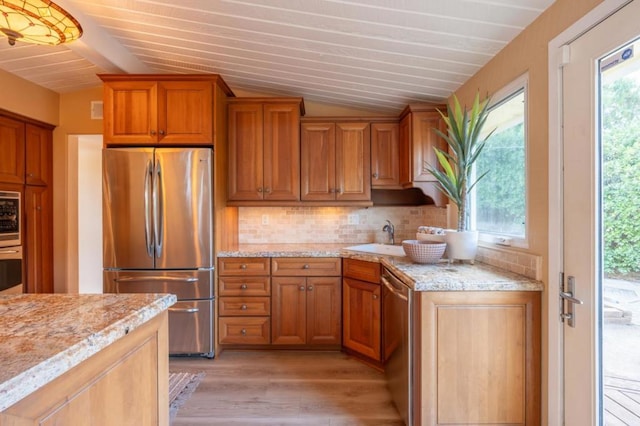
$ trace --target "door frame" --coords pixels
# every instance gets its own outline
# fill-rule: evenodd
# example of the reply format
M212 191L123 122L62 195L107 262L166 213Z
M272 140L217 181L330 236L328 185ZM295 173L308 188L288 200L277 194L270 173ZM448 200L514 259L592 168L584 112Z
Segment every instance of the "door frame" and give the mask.
M548 238L547 317L548 325L547 332L548 352L546 376L543 380L546 384L548 395L542 398L542 404L548 412L548 423L562 425L564 421L563 368L563 323L559 320L560 304L559 296L560 274L563 270L563 242L561 237L563 233L563 148L562 125L562 67L565 62L563 46L574 40L633 0L604 0L599 5L549 42L548 47L548 112L549 116L548 155L548 206Z

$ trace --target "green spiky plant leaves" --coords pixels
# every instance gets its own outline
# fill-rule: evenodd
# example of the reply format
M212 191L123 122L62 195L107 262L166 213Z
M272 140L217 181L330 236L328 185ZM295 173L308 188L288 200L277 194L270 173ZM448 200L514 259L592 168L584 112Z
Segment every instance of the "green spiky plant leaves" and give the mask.
M488 107L489 98L482 100L477 92L472 107L468 110L462 108L458 99L454 93L452 104L448 104L446 114L438 110L447 126L447 134L437 129L436 133L446 141L449 148L447 151L434 147L440 168L427 164L425 169L434 175L439 184L438 189L458 207L458 231L464 231L469 229L468 212L469 194L478 181L486 175L488 170L473 180L473 166L489 138L495 129L482 138L482 131L489 113Z

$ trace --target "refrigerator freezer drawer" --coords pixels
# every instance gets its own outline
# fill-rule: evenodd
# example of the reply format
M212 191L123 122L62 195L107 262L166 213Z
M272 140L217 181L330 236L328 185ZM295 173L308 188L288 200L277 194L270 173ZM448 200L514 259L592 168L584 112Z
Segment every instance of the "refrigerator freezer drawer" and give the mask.
M213 268L204 270L182 270L166 271L162 270L142 271L104 271L104 292L109 293L169 293L176 294L178 300L191 299L207 299L213 297Z
M208 300L186 301L179 301L169 308L169 355L178 355L203 354L213 358L213 336L212 329L213 307L213 300Z

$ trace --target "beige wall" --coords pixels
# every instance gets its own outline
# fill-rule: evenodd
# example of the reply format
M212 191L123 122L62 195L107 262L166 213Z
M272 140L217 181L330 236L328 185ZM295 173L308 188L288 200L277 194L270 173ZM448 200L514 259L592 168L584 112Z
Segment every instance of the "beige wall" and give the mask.
M457 91L457 95L463 103L469 104L478 89L482 95L494 93L525 72L529 73L528 169L529 173L528 214L529 221L530 247L528 251L542 256L542 275L545 280L548 274L548 143L548 43L601 2L601 0L557 0L554 4ZM546 379L548 324L544 321L542 333L543 375L543 396L548 396L548 385ZM543 319L548 318L546 299L553 297L546 293L543 297ZM543 425L548 423L545 398L543 397ZM548 289L551 283L546 283Z
M0 69L0 87L2 87L2 92L0 96L0 108L31 118L54 125L58 125L59 119L59 96L57 93L27 81Z
M54 198L54 286L56 292L77 292L78 281L77 228L78 218L76 209L68 210L67 205L77 205L77 176L69 171L77 170L77 159L73 154L77 154L77 148L69 150L70 144L77 144L77 138L69 138L74 135L87 135L102 134L103 121L91 119L91 101L102 100L102 85L94 88L60 95L59 106L59 127L55 129L53 141L54 148L53 152ZM102 225L97 224L99 230Z

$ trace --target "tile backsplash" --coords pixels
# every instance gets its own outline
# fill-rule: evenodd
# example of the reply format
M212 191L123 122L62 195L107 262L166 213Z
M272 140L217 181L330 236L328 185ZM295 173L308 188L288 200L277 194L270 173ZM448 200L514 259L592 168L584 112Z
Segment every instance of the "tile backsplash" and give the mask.
M239 207L239 244L291 243L364 243L375 242L384 243L388 242L388 236L382 229L387 219L394 224L396 245L404 239L414 239L417 228L422 225L446 227L447 209L433 206L412 206L390 207L386 206L365 208L359 207Z

